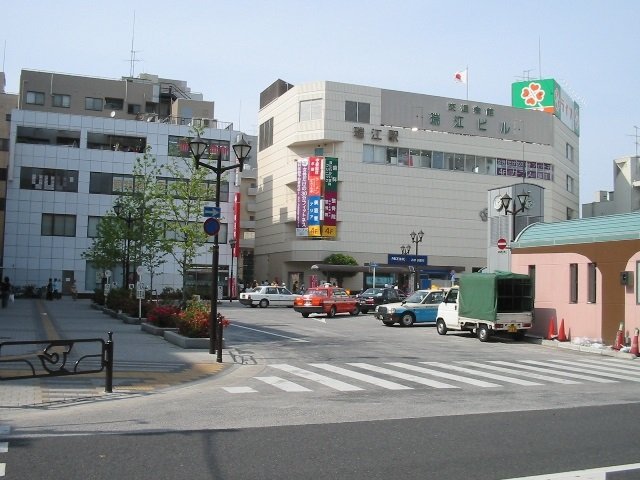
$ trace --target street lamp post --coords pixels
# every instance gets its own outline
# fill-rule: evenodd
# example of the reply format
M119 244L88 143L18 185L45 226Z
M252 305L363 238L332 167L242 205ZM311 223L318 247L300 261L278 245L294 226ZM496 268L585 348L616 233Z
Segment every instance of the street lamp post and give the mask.
M234 293L234 274L233 267L234 255L236 243L236 238L231 238L228 243L231 249L231 260L229 278L229 298L231 304Z
M409 245L401 245L401 251L403 255L407 255L409 254L411 250L411 246Z
M216 195L215 202L216 210L219 211L220 204L221 182L221 177L224 172L237 168L242 172L244 161L248 156L251 148L242 135L238 142L232 147L236 156L238 163L222 167L222 156L219 152L215 167L201 161L201 158L209 148L209 144L200 137L198 132L195 138L189 142L190 151L194 158L196 168L202 166L214 172L216 176ZM219 239L217 232L214 236L214 241L212 253L212 281L210 319L209 320L209 354L217 353L217 363L222 363L222 325L218 320L217 304L218 298Z
M512 199L506 192L500 199L500 203L497 210L499 211L503 211L505 215L512 215L511 241L515 241L516 219L516 215L530 207L529 198L529 192L523 192L518 194L517 195L518 201L520 205L516 208L516 201L511 205ZM510 205L512 208L509 210Z
M416 244L415 245L415 251L416 261L417 262L418 252L418 244L422 242L424 233L421 229L417 234L414 230L410 234L412 243ZM419 290L419 284L420 276L417 263L416 262L415 274L414 290Z
M126 222L127 228L127 232L125 242L125 264L123 270L123 278L122 287L127 288L128 284L130 265L130 251L131 229L131 225L133 218L129 209L125 215L123 204L117 203L113 206L113 210L118 218Z

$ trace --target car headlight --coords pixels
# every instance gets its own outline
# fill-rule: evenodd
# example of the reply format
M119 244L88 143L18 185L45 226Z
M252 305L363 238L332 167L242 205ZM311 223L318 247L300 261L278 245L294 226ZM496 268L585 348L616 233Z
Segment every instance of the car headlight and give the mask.
M388 311L389 314L394 314L396 309L392 307L393 308L389 308Z

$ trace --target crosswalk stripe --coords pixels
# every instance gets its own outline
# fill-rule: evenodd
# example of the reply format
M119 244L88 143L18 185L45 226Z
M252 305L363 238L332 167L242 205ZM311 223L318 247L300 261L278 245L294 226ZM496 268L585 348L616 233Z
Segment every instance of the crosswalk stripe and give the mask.
M574 373L560 371L549 368L542 368L524 364L502 361L490 361L490 363L501 365L505 365L510 367L514 367L519 369L530 370L545 373L551 375L557 375L591 381L598 383L618 383L614 380L610 380L592 376L582 375Z
M397 371L364 363L348 363L348 365L354 366L363 369L385 374L391 376L436 388L446 389L448 388L457 389L459 387L433 380L431 380Z
M481 372L471 369L457 366L453 365L449 365L437 362L420 362L442 368L473 374L480 375L484 377L509 383L517 384L523 386L538 386L542 385L542 384L516 378L508 377L501 375L494 374L486 372Z
M521 371L514 369L485 364L469 361L463 361L459 363L491 370L505 373L509 373L524 376L535 379L542 380L552 383L565 384L572 384L576 385L582 383L573 380L551 377L552 376L538 374L526 371Z
M0 453L7 453L8 451L8 442L0 442Z
M481 387L489 388L492 387L501 387L502 385L497 384L475 379L429 369L428 368L397 362L387 362L388 365L430 375L448 379ZM437 362L429 363L435 366L439 365ZM420 362L425 364L428 362Z
M631 373L640 374L640 365L635 365L628 360L611 359L607 360L580 359L575 361L583 366L599 366L603 367L610 368L616 371L623 371L626 373Z
M535 361L531 360L524 360L523 362L525 363L537 365L547 366L551 368L561 368L564 370L581 373L585 373L595 375L603 376L620 380L623 380L635 382L640 382L640 378L624 375L617 374L608 372L596 371L593 366L591 369L575 367L570 366L570 362L565 362L561 360L557 360L563 365L558 365L550 364L546 362Z
M315 364L309 364L314 367L319 368L364 382L373 384L389 390L403 390L414 389L411 387L397 383L375 377L328 364L324 363Z
M305 387L279 377L271 376L266 377L254 377L256 379L273 386L281 390L289 392L306 392L313 391Z
M250 387L242 386L238 386L240 387L222 387L224 390L230 393L258 393L256 390Z
M354 391L363 390L362 388L337 380L310 371L284 364L275 364L269 366L281 370L324 385L339 391Z

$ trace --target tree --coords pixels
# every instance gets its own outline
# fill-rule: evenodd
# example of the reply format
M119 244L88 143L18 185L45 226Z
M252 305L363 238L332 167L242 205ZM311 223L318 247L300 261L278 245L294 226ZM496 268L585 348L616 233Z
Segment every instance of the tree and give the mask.
M196 168L195 163L192 157L175 157L174 161L165 165L164 174L172 179L166 186L166 191L158 198L158 204L163 213L163 217L167 232L167 250L173 257L183 278L183 298L186 299L185 283L186 275L192 267L199 249L206 244L208 238L202 227L202 221L204 206L215 199L215 183L208 180L209 170L204 168Z
M113 212L109 212L98 224L96 230L96 236L93 240L91 247L82 253L82 257L92 263L95 268L104 272L112 268L120 262L124 262L125 252L122 240L125 234L121 220L117 218Z
M356 259L349 255L344 254L340 253L336 253L330 255L323 260L323 263L333 265L337 265L358 266L358 263ZM351 277L355 275L356 271L354 270L353 272L335 271L331 272L335 277L339 285L341 286L345 277Z

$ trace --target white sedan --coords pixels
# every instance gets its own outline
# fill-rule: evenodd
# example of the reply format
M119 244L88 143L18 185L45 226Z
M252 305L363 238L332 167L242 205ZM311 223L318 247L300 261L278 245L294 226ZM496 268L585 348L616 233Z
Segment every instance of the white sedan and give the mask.
M239 300L241 304L254 308L258 306L261 308L265 308L269 306L284 306L292 308L294 304L294 300L301 296L294 294L285 287L271 286L259 286L240 294Z

